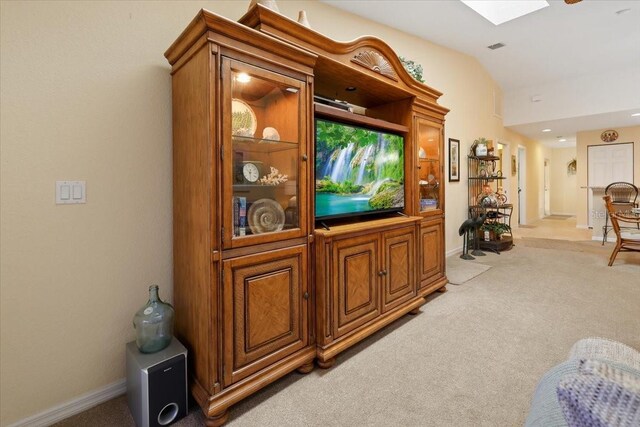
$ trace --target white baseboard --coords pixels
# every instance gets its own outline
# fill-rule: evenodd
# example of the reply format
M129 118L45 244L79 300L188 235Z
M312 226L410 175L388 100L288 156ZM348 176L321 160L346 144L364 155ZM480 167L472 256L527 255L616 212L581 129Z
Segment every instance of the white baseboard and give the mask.
M615 243L617 239L614 233L613 237L610 235L607 236L607 238L606 242L610 242ZM592 240L595 241L600 241L600 243L603 239L603 236L592 236Z
M566 212L553 212L552 210L551 215L574 216L576 216L576 213Z
M445 254L445 258L462 252L463 249L461 245L460 247L455 248L446 252Z
M104 387L87 393L76 398L46 410L33 416L26 418L7 427L45 427L70 417L119 396L126 392L126 380L122 379Z

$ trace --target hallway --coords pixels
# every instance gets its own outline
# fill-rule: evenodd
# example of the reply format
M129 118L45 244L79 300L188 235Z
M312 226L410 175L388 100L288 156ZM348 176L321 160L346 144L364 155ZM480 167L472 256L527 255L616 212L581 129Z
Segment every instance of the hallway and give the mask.
M514 238L541 238L574 241L588 241L592 240L592 230L588 229L582 229L576 228L576 216L551 215L525 226L519 226L515 225L512 230Z

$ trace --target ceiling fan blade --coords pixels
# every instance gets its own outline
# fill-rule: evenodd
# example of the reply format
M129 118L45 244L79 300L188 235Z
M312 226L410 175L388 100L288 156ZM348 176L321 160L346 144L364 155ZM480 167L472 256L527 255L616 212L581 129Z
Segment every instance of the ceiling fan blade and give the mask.
M565 0L563 1L567 4L575 4L583 0Z

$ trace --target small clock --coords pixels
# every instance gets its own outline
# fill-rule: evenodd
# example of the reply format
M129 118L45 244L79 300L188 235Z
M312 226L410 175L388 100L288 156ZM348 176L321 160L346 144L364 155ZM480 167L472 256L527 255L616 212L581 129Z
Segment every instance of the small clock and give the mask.
M245 161L242 167L242 175L246 183L250 183L252 184L257 182L260 176L260 162Z

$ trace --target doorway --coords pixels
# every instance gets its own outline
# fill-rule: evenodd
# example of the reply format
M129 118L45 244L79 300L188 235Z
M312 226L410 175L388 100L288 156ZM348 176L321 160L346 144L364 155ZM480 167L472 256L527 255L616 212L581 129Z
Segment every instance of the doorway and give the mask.
M522 146L518 146L517 166L518 198L518 225L524 225L527 223L526 218L526 149Z

